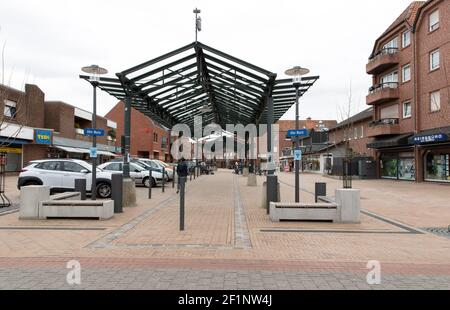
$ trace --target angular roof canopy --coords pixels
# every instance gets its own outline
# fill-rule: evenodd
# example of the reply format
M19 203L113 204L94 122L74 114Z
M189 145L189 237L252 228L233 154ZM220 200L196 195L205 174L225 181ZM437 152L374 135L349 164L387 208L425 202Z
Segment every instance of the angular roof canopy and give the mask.
M295 103L296 96L294 87L291 79L276 80L276 74L217 50L199 42L195 42L116 74L116 78L100 78L98 84L99 88L120 100L130 97L132 107L169 128L178 123L183 123L193 127L194 117L202 115L204 125L214 122L225 128L225 124L264 124L267 120L267 98L272 96L274 104L274 122L281 118L286 111ZM316 81L319 76L303 77L303 82L299 90L299 96L303 96ZM89 76L83 75L79 77L89 81Z

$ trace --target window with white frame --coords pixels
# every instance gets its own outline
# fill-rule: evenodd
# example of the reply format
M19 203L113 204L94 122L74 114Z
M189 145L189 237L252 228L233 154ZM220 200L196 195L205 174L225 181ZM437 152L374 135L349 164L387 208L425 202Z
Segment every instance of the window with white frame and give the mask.
M364 138L364 125L361 125L361 133L360 138Z
M383 46L383 49L388 49L393 51L398 48L398 38L396 37L394 38L388 42Z
M439 50L435 50L430 53L430 71L434 70L438 68L439 68L440 64L440 54Z
M4 103L4 116L6 117L13 118L16 116L17 110L17 102L16 102L9 100L5 100Z
M410 118L412 115L412 108L411 101L407 101L403 103L403 118Z
M430 14L429 17L429 30L430 32L435 30L439 28L439 10L436 10Z
M406 82L410 81L411 77L411 69L410 64L409 64L402 66L402 82Z
M355 140L358 139L358 129L356 126L354 129L354 138Z
M440 91L436 91L431 93L430 94L430 111L432 112L439 111L440 109Z
M397 88L398 86L398 72L396 71L394 71L381 77L380 82L383 88Z
M411 32L412 31L408 30L402 33L402 47L404 48L410 45L411 41Z

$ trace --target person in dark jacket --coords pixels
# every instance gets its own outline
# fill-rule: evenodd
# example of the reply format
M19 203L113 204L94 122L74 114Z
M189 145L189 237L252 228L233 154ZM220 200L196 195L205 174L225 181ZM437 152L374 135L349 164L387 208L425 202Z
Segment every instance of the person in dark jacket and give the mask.
M178 181L177 188L177 193L179 193L180 185L180 178L187 178L188 174L188 166L184 158L181 158L180 163L178 163L177 168Z

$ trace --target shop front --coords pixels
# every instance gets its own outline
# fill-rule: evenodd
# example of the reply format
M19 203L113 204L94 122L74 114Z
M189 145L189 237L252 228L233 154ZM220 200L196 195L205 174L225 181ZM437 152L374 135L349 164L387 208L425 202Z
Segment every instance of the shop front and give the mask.
M423 180L429 182L437 182L450 183L450 127L445 128L440 128L421 133L410 138L410 142L416 145L419 150L420 161L423 167Z
M411 181L415 181L415 175L416 171L415 166L414 151L392 152L388 151L381 153L380 167L381 171L381 178Z

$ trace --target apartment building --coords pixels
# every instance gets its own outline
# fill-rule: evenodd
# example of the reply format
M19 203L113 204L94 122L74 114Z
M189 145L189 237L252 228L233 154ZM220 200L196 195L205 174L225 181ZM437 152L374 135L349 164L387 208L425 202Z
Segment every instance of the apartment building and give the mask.
M430 0L425 2L419 1L412 2L390 27L376 40L365 71L373 76L373 84L366 99L368 105L373 106L373 119L368 134L373 140L366 145L374 151L377 164L377 176L383 178L416 181L450 182L449 168L450 164L450 59L450 0Z
M132 107L131 116L131 135L130 156L157 159L168 162L171 160L170 151L170 145L171 147L169 130L163 127L144 114L133 108ZM114 120L117 124L117 138L122 136L124 132L124 102L120 101L106 114L106 118ZM119 138L116 143L118 147L121 142Z
M83 128L92 128L92 113L83 110L63 102L55 102L45 101L45 95L37 85L26 84L23 92L19 90L0 84L0 109L4 111L0 116L0 152L6 154L6 172L17 172L27 163L32 160L50 158L76 158L89 160L89 149L92 145L92 138L84 136ZM108 160L121 150L115 146L115 135L116 123L101 116L97 116L97 128L103 129L107 135L98 138L98 153L100 161Z

